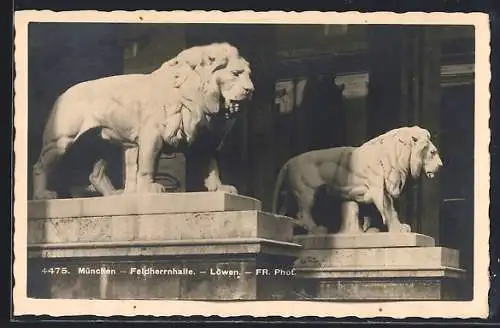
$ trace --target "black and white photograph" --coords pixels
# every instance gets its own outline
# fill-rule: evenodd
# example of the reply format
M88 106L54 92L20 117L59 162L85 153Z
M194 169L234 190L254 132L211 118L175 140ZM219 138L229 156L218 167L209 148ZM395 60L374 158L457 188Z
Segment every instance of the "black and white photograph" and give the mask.
M488 314L489 216L489 16L480 14L226 12L75 12L25 11L15 15L15 217L14 309L25 314L264 315L388 317L484 317Z

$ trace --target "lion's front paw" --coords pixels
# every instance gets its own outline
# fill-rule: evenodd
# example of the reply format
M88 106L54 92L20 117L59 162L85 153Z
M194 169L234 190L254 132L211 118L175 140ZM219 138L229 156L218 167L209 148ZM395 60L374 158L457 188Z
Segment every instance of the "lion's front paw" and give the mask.
M39 191L35 193L33 198L36 200L41 200L56 199L57 197L57 193L54 191L46 190L42 190L44 191Z
M407 233L411 232L411 226L407 224L399 223L398 224L394 224L389 227L389 232L403 233Z
M411 226L407 224L401 224L400 228L400 232L407 233L411 232Z
M238 194L238 192L237 188L231 185L221 185L215 190L218 191L219 191L232 194Z
M166 191L166 189L164 185L157 183L152 182L154 183L150 183L140 186L142 187L138 190L141 192L152 193L161 193Z
M317 225L312 222L304 222L301 220L296 221L297 226L298 226L306 230L308 234L318 235L319 234L324 234L328 233L328 229L326 227L319 225Z

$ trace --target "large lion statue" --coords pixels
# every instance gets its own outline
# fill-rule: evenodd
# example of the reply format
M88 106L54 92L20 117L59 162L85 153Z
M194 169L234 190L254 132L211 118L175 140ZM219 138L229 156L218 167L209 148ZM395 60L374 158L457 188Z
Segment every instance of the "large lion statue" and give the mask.
M428 178L433 178L443 164L437 149L432 142L428 131L417 126L411 126L392 130L369 141L358 147L339 147L306 152L288 160L279 173L274 192L273 213L285 214L283 205L289 204L290 196L294 198L298 208L297 223L311 233L326 233L326 227L316 224L311 213L316 193L320 187L326 187L327 192L341 201L341 212L340 233L360 233L368 227L362 228L359 219L359 204L374 204L389 232L411 232L410 226L401 222L394 206L394 200L399 197L409 176L416 179L423 171Z
M209 45L193 47L183 51L150 74L128 74L108 77L80 83L68 89L55 102L44 131L41 153L33 168L34 182L33 199L49 199L57 197L56 192L47 189L48 176L60 158L83 134L92 129L99 129L101 138L122 145L125 150L125 187L123 192L162 192L166 189L154 180L159 152L166 148L170 151L185 151L202 131L225 136L228 132L220 131L230 128L234 123L235 115L239 110L241 101L249 100L254 90L249 64L232 45L225 43L214 43ZM237 193L236 187L222 184L216 162L213 157L209 162L208 172L204 183L207 190ZM104 195L115 193L104 172L105 162L98 160L89 179L92 187Z

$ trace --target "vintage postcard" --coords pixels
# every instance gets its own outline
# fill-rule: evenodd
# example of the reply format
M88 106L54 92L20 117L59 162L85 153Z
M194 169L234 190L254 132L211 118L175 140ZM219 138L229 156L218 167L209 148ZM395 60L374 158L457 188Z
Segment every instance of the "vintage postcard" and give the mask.
M69 12L21 11L15 13L15 84L14 315L139 315L268 316L472 318L488 316L489 216L489 192L490 34L487 14L433 13L238 12L76 11Z

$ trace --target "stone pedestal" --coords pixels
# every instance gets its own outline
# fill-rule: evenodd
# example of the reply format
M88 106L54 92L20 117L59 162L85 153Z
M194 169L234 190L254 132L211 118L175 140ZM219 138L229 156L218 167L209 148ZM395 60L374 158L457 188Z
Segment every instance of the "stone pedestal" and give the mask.
M260 201L251 198L215 192L197 192L193 193L167 193L40 201L30 201L28 205L28 296L37 298L132 299L248 300L289 299L293 286L293 278L288 274L302 246L293 242L293 223L291 219L262 212ZM259 269L278 270L278 274L260 275Z
M459 254L457 250L436 246L433 238L423 235L412 233L397 234L391 233L368 233L355 235L341 234L332 234L321 236L298 236L293 241L305 247L295 265L297 273L295 289L299 299L351 301L410 300L450 300L455 298L465 271L459 268Z

